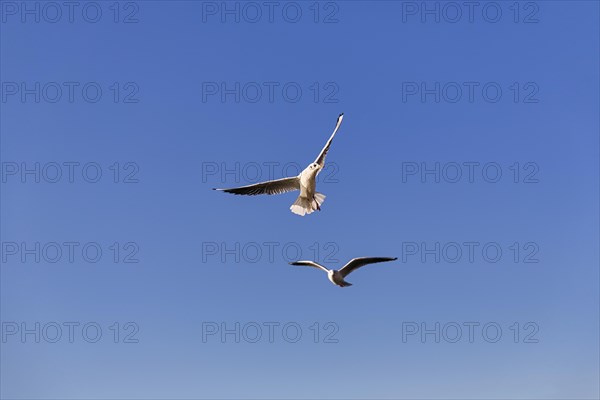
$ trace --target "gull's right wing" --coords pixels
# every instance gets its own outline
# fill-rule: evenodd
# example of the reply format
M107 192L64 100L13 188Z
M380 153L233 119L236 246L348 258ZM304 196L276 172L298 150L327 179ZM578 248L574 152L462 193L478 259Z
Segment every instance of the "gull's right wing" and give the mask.
M297 261L295 262L291 262L288 264L292 265L309 266L313 267L318 268L326 272L330 271L325 267L315 262L311 261Z
M276 180L268 181L236 188L220 189L212 189L238 195L249 195L249 196L265 194L270 195L278 194L298 190L300 189L300 179L297 177L284 178Z

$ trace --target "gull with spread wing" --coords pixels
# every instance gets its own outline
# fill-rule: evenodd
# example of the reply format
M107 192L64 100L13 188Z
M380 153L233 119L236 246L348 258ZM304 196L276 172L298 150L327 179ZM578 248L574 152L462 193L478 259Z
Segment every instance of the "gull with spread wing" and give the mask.
M315 161L308 166L297 176L268 181L236 188L222 189L213 189L237 195L251 195L249 196L264 194L271 195L300 190L300 195L289 209L294 213L301 216L308 214L320 209L324 201L326 196L316 191L316 177L324 167L325 163L325 159L333 139L340 126L343 119L343 113L338 116L335 128L331 136Z
M355 258L351 260L343 267L339 270L330 270L323 266L313 261L299 261L289 263L293 265L309 266L321 269L326 272L330 281L337 286L343 287L352 286L352 284L343 280L347 275L359 268L366 265L376 263L392 261L397 260L397 258L379 257L361 257L359 258Z

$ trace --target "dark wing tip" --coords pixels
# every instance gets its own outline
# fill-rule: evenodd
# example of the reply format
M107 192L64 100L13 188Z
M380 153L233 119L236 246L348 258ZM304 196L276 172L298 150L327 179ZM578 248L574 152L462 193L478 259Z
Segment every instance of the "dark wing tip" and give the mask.
M391 261L396 260L399 258L397 257L393 257L392 259L391 257Z

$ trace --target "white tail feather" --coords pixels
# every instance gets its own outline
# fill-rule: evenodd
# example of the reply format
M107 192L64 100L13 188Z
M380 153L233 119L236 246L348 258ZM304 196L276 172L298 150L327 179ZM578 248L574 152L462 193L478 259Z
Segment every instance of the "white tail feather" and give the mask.
M290 208L293 213L302 216L310 214L320 208L324 201L326 196L318 192L314 194L314 199L309 199L305 197L299 196Z
M316 192L314 196L314 197L317 202L319 206L320 207L323 203L325 200L326 196L318 192Z

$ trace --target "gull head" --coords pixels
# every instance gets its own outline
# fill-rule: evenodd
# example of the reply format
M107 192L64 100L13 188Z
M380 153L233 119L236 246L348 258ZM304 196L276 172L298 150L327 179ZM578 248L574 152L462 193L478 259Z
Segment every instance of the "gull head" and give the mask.
M316 176L320 171L321 170L321 166L317 163L313 163L308 166L309 174L311 176Z
M311 179L315 177L319 172L321 168L319 164L317 163L311 163L302 171L301 175L307 179Z

